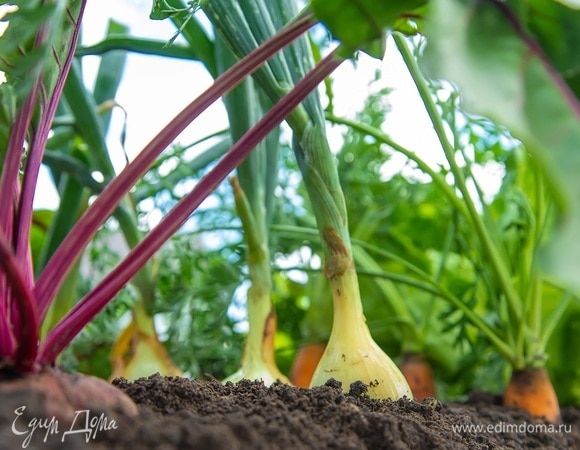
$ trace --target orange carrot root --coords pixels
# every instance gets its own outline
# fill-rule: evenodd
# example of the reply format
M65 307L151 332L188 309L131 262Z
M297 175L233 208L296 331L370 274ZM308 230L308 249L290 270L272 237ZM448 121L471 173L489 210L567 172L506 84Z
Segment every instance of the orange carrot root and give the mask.
M505 406L512 406L526 411L532 416L536 418L543 418L552 423L559 423L561 419L561 414L558 400L551 381L545 368L529 368L522 370L514 371L503 395L503 402Z
M290 381L294 386L308 388L315 370L320 360L325 349L325 344L321 343L310 343L302 346L297 353L292 366L290 374Z
M421 401L428 397L436 397L436 389L431 367L427 360L421 354L413 353L407 353L403 355L399 365L401 371L405 377L412 391L414 399L418 401Z

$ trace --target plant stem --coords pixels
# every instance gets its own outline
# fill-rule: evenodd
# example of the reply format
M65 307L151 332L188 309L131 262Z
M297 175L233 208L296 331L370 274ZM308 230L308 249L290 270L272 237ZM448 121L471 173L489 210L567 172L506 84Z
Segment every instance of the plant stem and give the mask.
M330 54L303 79L250 130L246 133L203 179L195 186L193 190L178 203L156 227L147 234L143 240L132 249L123 261L71 310L69 314L54 328L41 345L38 361L45 363L52 363L58 355L74 337L116 294L139 270L153 255L181 226L201 203L225 178L233 170L249 155L253 148L299 104L323 80L339 66L342 61Z
M157 40L121 35L114 35L108 37L102 41L90 46L79 46L76 51L75 56L80 57L91 55L101 55L109 52L118 50L141 54L181 59L191 61L195 56L192 52L189 47L177 44L167 46L165 41Z
M15 245L17 258L22 261L26 261L29 256L29 241L30 229L32 221L33 203L38 177L43 155L48 138L52 121L59 103L66 79L74 58L74 54L80 31L80 23L83 16L86 0L78 0L78 11L72 11L67 8L66 15L73 24L73 31L67 43L66 54L58 73L54 88L49 94L48 102L44 97L46 86L42 86L41 92L42 96L40 111L40 118L31 143L23 178L22 190L20 194L17 221L16 225L18 232ZM55 53L54 58L58 60L62 56Z
M550 316L545 319L545 322L540 339L540 348L545 349L552 334L569 305L571 301L574 297L570 292L565 292L553 311Z
M12 323L13 333L13 339L9 335L9 341L5 341L3 335L2 349L13 350L8 353L3 353L1 357L13 356L17 369L25 373L31 371L37 354L38 328L38 318L33 293L28 284L27 275L23 270L12 250L9 241L0 229L0 265L9 282L9 288L12 295L17 300L11 303L16 309L15 311L7 310L7 314L18 319L16 323ZM12 317L7 317L8 321ZM16 348L13 354L15 344Z
M343 124L363 133L373 137L378 141L384 143L405 156L409 159L417 164L418 168L431 177L434 183L440 188L442 192L461 215L469 219L469 213L464 203L458 198L453 189L439 172L437 172L413 152L398 144L381 131L371 126L345 118L335 116L327 113L326 118L331 122L337 124Z
M416 61L409 48L402 34L394 32L393 37L395 42L412 77L431 120L455 179L455 183L461 194L473 226L493 270L499 281L502 291L505 296L511 316L512 325L520 324L523 319L522 314L522 301L514 287L508 270L489 234L481 217L478 212L467 187L464 176L455 159L455 150L447 138L445 127L434 102L428 86L419 69ZM523 362L523 355L517 350L522 347L516 342L516 353L511 360L515 367L519 367ZM523 337L520 332L517 341L521 341Z
M444 272L447 259L451 251L451 247L457 230L456 215L453 220L450 222L445 239L443 247L441 260L438 269L434 276L434 281L438 284L440 284ZM425 313L422 318L421 332L423 336L426 336L430 325L433 323L432 314L434 309L435 297L433 294L430 299Z
M198 116L222 95L237 85L241 80L259 67L261 63L311 27L313 23L311 16L306 16L285 29L240 61L216 80L212 86L177 115L139 154L118 176L111 181L73 228L70 233L56 251L39 277L35 286L35 294L38 300L38 308L41 320L45 315L51 300L55 295L66 274L101 225L110 216L121 200L153 163L158 155Z
M288 382L287 378L280 372L276 364L274 350L274 340L276 329L276 317L271 298L272 286L270 260L267 235L262 227L258 227L249 202L236 177L230 179L234 192L236 208L241 219L244 231L244 237L247 244L247 260L251 285L247 294L247 309L249 330L244 347L240 369L225 380L235 382L241 379L262 379L264 383L269 384L278 380Z

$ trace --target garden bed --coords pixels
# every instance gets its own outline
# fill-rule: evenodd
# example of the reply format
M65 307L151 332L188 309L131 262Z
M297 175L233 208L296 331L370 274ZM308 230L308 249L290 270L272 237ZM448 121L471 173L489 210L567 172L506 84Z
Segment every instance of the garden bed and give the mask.
M101 418L100 426L95 420L89 433L64 433L71 428L60 426L59 430L49 433L40 427L34 432L28 448L174 449L426 449L505 449L509 448L580 449L580 408L563 408L563 430L551 433L542 422L534 421L522 412L500 406L496 397L488 394L473 395L466 404L451 403L443 404L431 399L420 403L403 399L395 402L371 400L364 395L364 385L353 385L349 394L342 394L339 386L331 381L325 386L311 390L294 388L286 385L275 385L269 388L260 383L247 381L224 385L216 381L192 381L187 379L154 376L134 382L116 379L115 384L129 395L139 406L139 416L135 418L121 417L112 412L91 411L92 418ZM26 435L16 435L13 430L24 431L30 419L42 417L38 401L28 392L22 396L2 394L0 448L21 449ZM462 428L471 425L480 425L491 431L479 432ZM16 423L15 407L28 406ZM77 424L85 426L86 415L80 415ZM537 425L545 430L531 429ZM88 436L90 446L84 443Z

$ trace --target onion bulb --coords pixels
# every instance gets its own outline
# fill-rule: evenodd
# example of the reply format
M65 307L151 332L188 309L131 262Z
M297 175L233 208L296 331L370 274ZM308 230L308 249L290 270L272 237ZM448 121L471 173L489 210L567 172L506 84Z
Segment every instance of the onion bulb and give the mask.
M331 282L334 305L334 313L332 331L326 348L312 378L311 386L321 385L331 378L341 382L343 391L348 391L352 383L359 381L367 385L369 397L380 399L398 399L404 397L413 398L410 388L404 376L392 360L387 356L373 339L368 328L363 312L356 272L350 254L335 231L327 228L324 233L324 238L333 255L325 261L325 275Z

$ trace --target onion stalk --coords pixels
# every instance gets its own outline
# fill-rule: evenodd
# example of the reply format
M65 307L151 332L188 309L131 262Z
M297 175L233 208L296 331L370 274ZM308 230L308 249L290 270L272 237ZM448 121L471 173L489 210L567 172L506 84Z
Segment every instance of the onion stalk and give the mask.
M380 348L372 338L364 317L357 277L352 256L345 202L334 158L328 143L324 127L325 120L320 101L314 92L286 119L293 132L293 146L323 242L325 276L330 280L334 303L334 319L330 340L312 380L311 386L322 384L332 377L342 382L343 390L347 391L353 382L361 381L369 386L369 397L397 399L405 396L412 397L409 387L402 374L391 360ZM251 8L230 0L217 0L201 5L214 26L238 57L242 57L275 32L274 25L285 22L298 13L296 2L279 0L268 2L256 2ZM255 80L272 102L279 101L284 91L281 87L294 85L314 64L314 59L307 39L300 39L286 48L285 52L274 57L256 73ZM339 63L344 60L340 55L344 49L340 47L330 57Z
M237 211L242 220L245 238L247 245L248 262L251 284L247 296L247 308L249 324L249 332L246 339L240 369L223 381L235 382L242 379L261 380L267 385L280 381L286 383L290 383L287 377L283 375L277 366L274 355L274 339L276 331L276 316L270 296L272 287L270 261L267 240L260 232L260 227L256 224L247 198L236 177L229 180L233 187Z
M262 142L237 169L237 176L230 178L237 212L241 220L246 246L246 259L251 285L247 293L246 305L249 327L239 370L224 380L236 382L242 379L262 380L267 386L277 381L290 383L278 368L275 359L276 314L271 297L272 287L272 277L268 227L272 211L272 202L277 181L279 133L277 128ZM232 140L237 142L259 119L268 105L262 105L252 79L247 79L223 97L227 112ZM216 68L221 72L226 70L236 62L236 58L219 37L215 39Z
M397 399L405 396L412 399L412 394L404 376L391 359L374 341L366 324L356 271L352 253L344 195L341 188L334 158L322 127L310 126L305 127L305 132L300 142L295 138L294 148L321 234L324 252L324 275L330 282L333 299L333 325L328 343L311 381L311 386L321 385L331 378L341 381L343 390L347 391L352 383L360 380L368 386L368 395L373 398Z

